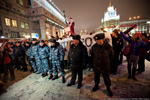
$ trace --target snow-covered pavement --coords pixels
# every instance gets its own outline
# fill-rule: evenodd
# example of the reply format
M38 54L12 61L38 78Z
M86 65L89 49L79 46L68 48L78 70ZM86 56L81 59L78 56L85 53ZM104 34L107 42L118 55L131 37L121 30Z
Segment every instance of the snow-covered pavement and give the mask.
M8 88L6 93L4 93L0 96L0 100L104 100L104 98L109 98L108 94L107 93L105 85L102 76L99 86L100 89L98 91L94 92L91 91L94 85L94 76L93 72L89 72L84 70L83 87L82 85L81 89L77 89L77 84L74 85L70 87L65 86L69 83L71 76L71 75L70 71L66 70L66 77L65 75L66 80L67 80L65 84L62 83L60 74L59 73L60 78L56 80L53 81L48 79L49 76L42 78L42 76L38 74L32 74L20 81L14 84ZM150 62L146 61L146 71L142 73L136 73L136 78L137 76L138 81L135 81L131 79L127 79L128 76L127 71L127 66L126 68L127 63L125 62L121 65L119 66L117 75L115 75L111 74L110 76L112 84L111 87L114 96L111 98L150 98Z

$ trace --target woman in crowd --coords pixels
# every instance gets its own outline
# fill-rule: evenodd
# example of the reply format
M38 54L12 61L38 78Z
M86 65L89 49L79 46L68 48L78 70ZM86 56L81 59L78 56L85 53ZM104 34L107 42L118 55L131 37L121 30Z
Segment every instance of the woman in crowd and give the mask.
M139 59L139 50L141 47L146 50L148 50L147 46L146 45L142 39L141 38L142 34L140 33L135 33L132 38L127 37L123 32L122 33L120 29L118 29L118 30L123 38L128 42L130 43L128 44L131 44L129 56L128 67L128 75L129 73L128 79L130 79L131 75L131 66L133 62L132 77L132 79L134 80L138 80L135 78L135 74L137 66Z
M10 46L8 46L8 45L6 42L2 44L4 45L1 46L2 51L1 56L2 54L2 57L0 61L0 65L2 66L4 73L3 78L3 82L6 83L7 83L8 75L8 74L10 72L11 77L11 81L15 80L14 70L11 64L11 60L9 56L9 52L10 54L12 52L12 48L11 50ZM8 69L10 71L8 72Z

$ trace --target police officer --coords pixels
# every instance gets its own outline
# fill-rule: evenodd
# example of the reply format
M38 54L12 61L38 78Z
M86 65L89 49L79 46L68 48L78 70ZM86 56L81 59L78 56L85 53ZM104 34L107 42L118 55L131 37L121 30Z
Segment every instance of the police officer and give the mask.
M31 42L27 41L25 43L25 51L27 52L31 45ZM26 59L28 63L29 66L31 66L31 69L30 72L34 71L32 65L31 65L31 61L29 60L31 60L26 54Z
M48 59L49 55L49 48L44 42L44 40L40 40L39 43L40 47L39 45L39 50L38 54L39 52L39 57L41 61L42 65L42 76L44 77L48 75L47 72L49 71L51 77L52 75L52 69L50 68L49 67Z
M104 79L105 84L107 88L107 91L110 97L111 96L113 95L110 89L111 82L109 77L110 73L110 62L113 58L114 57L114 53L112 48L109 44L104 42L105 34L101 33L96 35L95 34L94 40L95 38L96 42L92 47L91 50L92 64L93 62L94 77L95 85L93 89L92 90L94 93L97 89L98 91L98 86L100 82L100 76L101 72Z
M64 57L64 52L62 47L58 42L57 43L55 38L54 38L53 38L49 40L51 45L49 48L50 48L49 58L50 64L51 65L53 66L54 75L55 75L53 78L50 76L49 80L50 79L52 78L52 80L58 79L58 70L57 70L58 68L60 72L62 77L62 82L65 83L65 76L64 78L65 74L64 70L62 66Z
M86 67L88 62L88 58L87 49L80 40L80 35L73 35L73 43L70 47L68 55L68 61L67 59L68 66L70 66L72 74L71 80L69 84L66 85L69 86L70 86L75 84L76 78L77 73L78 75L78 87L77 87L78 89L81 88L83 76L83 68L84 68Z
M41 73L42 73L41 67L42 69L41 64L41 62L39 58L38 52L39 46L36 38L32 38L31 41L32 41L32 45L31 46L28 50L26 54L28 55L26 56L29 56L31 60L31 64L34 70L33 74L34 73L36 73L36 71L38 74ZM38 72L37 72L37 67L38 68Z

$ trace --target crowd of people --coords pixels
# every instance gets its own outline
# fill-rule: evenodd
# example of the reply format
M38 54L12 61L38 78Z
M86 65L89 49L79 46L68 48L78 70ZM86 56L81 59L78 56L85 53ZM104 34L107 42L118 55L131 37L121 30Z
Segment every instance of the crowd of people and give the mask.
M81 39L80 35L73 35L71 40L68 41L68 45L64 48L57 42L58 38L54 38L49 39L50 46L47 45L44 40L37 40L36 38L32 38L31 41L21 42L20 41L5 43L0 47L0 70L3 74L3 78L0 77L0 85L1 90L6 91L2 87L4 86L3 82L7 84L8 74L8 70L9 70L12 82L15 79L14 68L17 68L17 70L28 71L27 65L31 66L31 71L34 73L39 74L43 77L47 76L52 80L58 79L58 69L62 77L62 83L66 83L65 77L65 73L64 68L71 69L72 76L71 77L71 81L66 85L69 86L74 85L76 80L76 76L78 75L78 89L82 87L83 74L83 70L88 66L88 70L94 71L94 79L95 85L92 90L94 92L98 89L100 81L100 74L102 74L109 96L112 96L113 94L110 88L111 84L111 81L109 77L110 73L117 74L118 65L122 63L123 57L123 51L126 47L130 47L130 51L126 58L127 58L127 62L128 74L129 74L128 79L132 78L133 80L137 80L135 76L136 71L141 71L141 72L145 71L145 59L147 51L150 50L150 43L147 37L147 33L140 34L142 33L136 33L130 38L129 32L137 26L130 28L124 32L116 28L111 34L112 38L112 47L105 39L105 33L95 34L94 38L96 42L88 51L87 49L80 40ZM133 62L132 74L131 72L131 68ZM138 64L138 69L136 68Z

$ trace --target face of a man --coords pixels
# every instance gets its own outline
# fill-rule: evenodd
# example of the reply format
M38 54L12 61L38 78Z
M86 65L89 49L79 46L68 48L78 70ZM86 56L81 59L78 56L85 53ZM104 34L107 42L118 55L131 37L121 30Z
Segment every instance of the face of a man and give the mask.
M39 45L42 46L45 44L42 42L40 42Z
M55 46L55 43L51 43L53 42L49 43L52 45L50 46Z
M32 44L35 44L36 42L37 41L32 41Z
M73 43L76 47L79 43L79 40L73 40Z
M103 45L104 41L104 39L99 39L101 40L96 40L96 43L99 45Z
M29 46L29 44L25 43L26 46Z
M147 38L144 36L142 36L143 41L145 39Z
M112 36L114 37L118 36L113 32L112 31Z
M20 47L20 43L16 43L17 48L19 45Z

